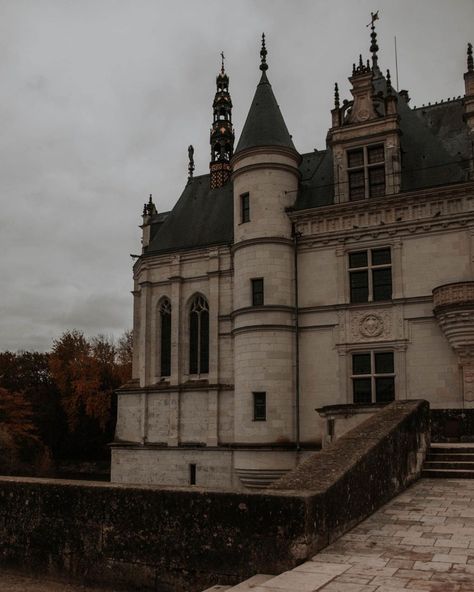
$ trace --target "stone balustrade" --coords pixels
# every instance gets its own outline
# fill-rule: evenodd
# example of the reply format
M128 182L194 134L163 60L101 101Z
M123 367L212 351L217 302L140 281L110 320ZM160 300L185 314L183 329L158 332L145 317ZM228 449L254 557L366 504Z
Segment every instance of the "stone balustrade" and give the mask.
M474 353L474 281L467 281L443 285L438 287L433 290L434 313L442 330L451 346L461 357L472 357Z
M474 281L466 281L447 284L438 287L433 290L433 298L435 314L441 310L448 308L455 308L466 305L472 305L474 308Z

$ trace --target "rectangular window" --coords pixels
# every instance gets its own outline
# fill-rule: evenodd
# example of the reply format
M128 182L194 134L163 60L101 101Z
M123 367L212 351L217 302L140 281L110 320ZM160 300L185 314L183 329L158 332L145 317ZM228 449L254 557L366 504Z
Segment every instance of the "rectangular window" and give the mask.
M250 221L250 210L249 193L245 193L240 196L241 212L241 223L245 223Z
M350 302L355 303L390 300L392 296L391 252L389 247L386 248L374 249L352 253L349 254L349 272Z
M393 352L376 352L372 352L352 354L352 373L351 377L353 390L353 399L354 403L361 404L379 403L392 402L395 398L395 385L394 362Z
M252 288L252 306L260 306L264 304L264 282L263 278L257 278L251 280Z
M189 465L189 479L190 485L196 485L196 464L192 463L190 464Z
M253 416L254 421L266 421L266 392L253 392Z
M352 201L374 197L384 196L386 190L384 156L384 144L369 146L347 151L347 158L348 179L349 187L349 199Z

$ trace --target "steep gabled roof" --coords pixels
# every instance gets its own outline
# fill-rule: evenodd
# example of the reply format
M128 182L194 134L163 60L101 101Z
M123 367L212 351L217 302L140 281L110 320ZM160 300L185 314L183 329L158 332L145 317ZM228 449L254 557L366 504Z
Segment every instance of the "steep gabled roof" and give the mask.
M208 246L215 244L229 244L233 242L233 187L231 182L217 189L210 189L210 182L209 175L203 175L194 178L187 184L175 206L164 221L146 250L146 254L179 250Z
M295 149L293 142L289 133L265 71L263 71L260 81L258 85L238 143L235 153L237 153L248 148L263 146L280 146Z

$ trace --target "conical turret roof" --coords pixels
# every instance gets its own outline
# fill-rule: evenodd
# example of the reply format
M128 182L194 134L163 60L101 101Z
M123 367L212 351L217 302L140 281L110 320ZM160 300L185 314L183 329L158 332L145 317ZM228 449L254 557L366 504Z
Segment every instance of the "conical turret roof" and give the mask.
M245 123L235 152L237 153L248 148L263 146L280 146L289 148L296 150L293 143L278 105L270 83L267 78L265 70L263 69L261 79L258 85Z

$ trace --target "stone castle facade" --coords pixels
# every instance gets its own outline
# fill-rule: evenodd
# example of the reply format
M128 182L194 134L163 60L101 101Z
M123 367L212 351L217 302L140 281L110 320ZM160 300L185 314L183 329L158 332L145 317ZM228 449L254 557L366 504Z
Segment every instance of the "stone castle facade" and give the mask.
M355 63L350 77L352 98L341 103L337 85L325 149L301 155L294 146L268 80L265 42L261 51L261 78L235 150L229 79L222 65L213 106L210 175L194 176L193 150L190 146L189 180L172 212L158 213L150 197L143 214L142 254L134 265L134 351L133 380L119 391L116 436L112 449L112 480L117 482L226 487L263 487L297 465L308 453L324 445L393 399L427 398L433 409L451 410L451 421L474 407L474 74L472 47L469 43L464 97L412 109L407 91L396 91L379 67L376 32L372 22L370 60Z

